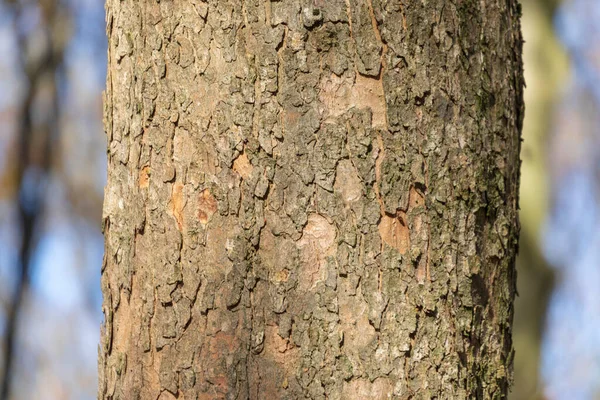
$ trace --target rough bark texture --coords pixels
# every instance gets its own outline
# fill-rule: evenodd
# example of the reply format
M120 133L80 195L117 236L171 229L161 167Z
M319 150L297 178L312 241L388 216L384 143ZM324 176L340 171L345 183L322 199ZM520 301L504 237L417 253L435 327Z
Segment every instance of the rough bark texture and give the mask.
M102 276L105 315L99 361L99 399L494 399L505 398L512 373L511 323L515 281L514 261L518 237L517 208L520 132L523 117L520 12L517 0L290 0L107 1L109 60L105 110L109 167L104 210L106 250Z

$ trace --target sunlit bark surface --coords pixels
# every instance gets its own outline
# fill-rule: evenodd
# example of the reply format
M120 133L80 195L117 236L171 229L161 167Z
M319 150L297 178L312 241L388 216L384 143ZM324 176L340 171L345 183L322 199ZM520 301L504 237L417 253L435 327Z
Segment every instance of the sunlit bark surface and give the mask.
M441 399L504 398L511 378L512 355L511 328L515 282L514 261L518 234L517 205L520 133L523 116L520 17L516 0L450 1L317 0L313 2L248 0L132 2L108 0L109 60L105 110L109 165L104 211L106 251L102 277L105 316L99 362L99 399Z

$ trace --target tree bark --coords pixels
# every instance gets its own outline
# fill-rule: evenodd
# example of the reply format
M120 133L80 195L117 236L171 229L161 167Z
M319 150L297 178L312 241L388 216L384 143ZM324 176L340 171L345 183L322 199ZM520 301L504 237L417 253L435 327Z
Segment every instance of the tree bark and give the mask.
M102 279L104 321L99 356L99 399L497 399L505 398L511 380L512 358L511 327L515 289L520 133L523 119L520 8L516 0L311 0L107 1L109 49L105 115L109 165L103 217L106 240Z

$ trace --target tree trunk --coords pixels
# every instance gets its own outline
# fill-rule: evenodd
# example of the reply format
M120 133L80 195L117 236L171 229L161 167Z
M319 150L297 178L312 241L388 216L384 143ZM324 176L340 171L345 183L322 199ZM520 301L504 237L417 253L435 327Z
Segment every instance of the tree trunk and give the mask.
M105 318L99 357L99 399L498 399L506 396L511 377L512 356L511 327L515 289L514 262L518 235L517 206L520 136L523 115L520 10L516 0L311 0L107 1L109 49L105 117L109 162L103 224L106 240L102 279Z

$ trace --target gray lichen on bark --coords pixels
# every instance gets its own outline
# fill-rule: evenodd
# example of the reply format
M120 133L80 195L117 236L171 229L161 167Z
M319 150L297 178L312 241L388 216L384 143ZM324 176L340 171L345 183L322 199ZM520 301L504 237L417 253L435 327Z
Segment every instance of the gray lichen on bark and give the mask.
M99 399L266 399L505 398L511 377L512 349L510 330L515 283L514 260L518 235L517 204L520 134L523 115L520 16L516 0L418 2L374 0L235 0L130 2L112 0L107 3L109 58L105 111L109 166L104 211L106 244L102 275L105 320L99 357Z

